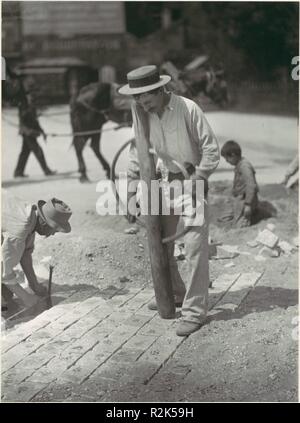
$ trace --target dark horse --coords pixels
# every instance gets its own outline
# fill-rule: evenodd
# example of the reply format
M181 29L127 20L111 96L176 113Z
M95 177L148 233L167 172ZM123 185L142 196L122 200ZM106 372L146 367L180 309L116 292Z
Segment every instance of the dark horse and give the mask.
M78 95L72 98L70 103L71 113L71 124L74 135L73 140L73 145L75 149L79 166L80 182L87 182L88 180L85 163L83 157L83 149L89 139L91 139L90 146L104 169L108 178L110 178L110 167L101 153L100 148L101 130L103 125L109 120L128 126L131 125L131 101L118 94L117 89L117 84L107 83L91 83L81 89Z

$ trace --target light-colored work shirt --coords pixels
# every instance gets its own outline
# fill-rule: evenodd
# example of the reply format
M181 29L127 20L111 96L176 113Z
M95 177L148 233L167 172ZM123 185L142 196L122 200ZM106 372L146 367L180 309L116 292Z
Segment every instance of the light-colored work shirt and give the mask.
M24 254L32 254L34 249L35 233L35 228L37 219L36 206L28 203L16 197L6 190L2 190L2 224L1 229L2 241L2 280L9 279L14 275L14 267L19 264Z
M195 172L197 176L207 179L211 173L215 170L218 165L220 158L218 143L216 138L206 119L202 110L194 101L172 93L168 104L165 108L164 112L161 118L155 113L149 113L150 143L157 155L162 161L164 166L172 173L179 173L180 169L174 164L173 160L186 167L191 164L195 167ZM128 176L136 179L139 168L136 148L132 146L129 155L129 159Z
M255 170L251 164L248 160L242 157L241 159L235 167L234 172L234 176L233 187L232 192L234 197L240 196L244 199L245 203L249 205L255 205L257 201L257 194L259 190L255 175Z

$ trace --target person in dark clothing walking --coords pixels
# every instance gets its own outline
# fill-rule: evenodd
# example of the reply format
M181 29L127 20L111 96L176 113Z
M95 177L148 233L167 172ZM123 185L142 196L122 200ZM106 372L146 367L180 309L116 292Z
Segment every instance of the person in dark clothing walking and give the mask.
M229 164L235 167L234 172L234 178L232 192L233 198L228 199L223 215L217 220L221 222L228 222L232 221L238 227L245 227L252 224L253 218L258 206L258 199L257 194L259 190L255 175L255 170L249 161L242 156L242 151L238 143L232 140L230 140L224 144L221 150L221 154Z
M18 105L19 113L19 132L23 139L22 147L17 164L14 174L14 177L27 177L24 172L30 153L33 152L41 167L45 175L50 176L56 174L56 172L51 170L48 166L42 149L38 143L37 139L41 134L46 142L46 135L44 131L41 127L38 120L37 113L33 100L32 93L23 91Z

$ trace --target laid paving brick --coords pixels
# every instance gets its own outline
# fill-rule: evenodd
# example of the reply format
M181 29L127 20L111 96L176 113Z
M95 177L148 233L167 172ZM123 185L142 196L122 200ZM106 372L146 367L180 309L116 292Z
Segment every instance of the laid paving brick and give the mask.
M127 302L130 297L128 297L124 295L125 296L116 296L111 299L108 299L106 302L107 306L111 307L116 309L120 307L125 303ZM132 295L134 295L133 293Z
M133 312L131 313L139 312L140 308L145 305L145 300L140 298L136 298L138 299L133 299L124 305L122 308L126 310L126 312Z
M59 369L58 365L63 365L63 363L61 362L56 364L54 367L50 367L49 363L47 366L43 366L32 374L27 380L28 382L37 383L41 383L42 380L45 383L49 383L55 380L58 376L58 375L64 371L65 366L62 367L64 368Z
M21 363L14 368L16 368L20 367L25 368L34 368L36 369L42 366L45 362L49 361L49 355L47 352L43 353L41 353L38 351L30 355L23 359Z
M63 334L58 336L61 338L64 336L65 337L73 338L77 339L81 337L91 329L103 323L108 315L108 312L101 310L96 309L87 314L70 326L64 330Z
M43 341L42 341L38 344L26 343L26 341L25 341L20 344L14 347L6 353L3 355L2 360L1 372L3 373L20 362L27 356L33 352L38 348L38 345L41 345Z
M117 386L113 386L111 390L107 392L107 394L101 399L101 403L115 403L122 402L137 403L136 399L139 395L143 398L147 398L146 392L147 390L147 385L142 385L134 383L128 383L123 382L121 385L119 382ZM138 402L142 402L142 400ZM155 402L157 401L152 401Z
M48 363L47 368L42 370L40 373L46 372L46 377L51 380L55 377L59 376L80 359L85 353L91 349L98 343L98 339L95 335L97 328L91 330L82 337L76 340L72 343L67 343L66 348L63 349L59 348L59 343L58 345L56 354L59 357L56 357ZM40 377L39 374L35 373L30 380L36 380ZM43 377L42 373L41 377ZM53 349L52 352L53 355Z
M94 368L98 367L98 363L103 363L109 359L115 352L119 351L122 346L123 345L119 342L115 342L111 343L107 342L107 339L104 340L99 342L93 349L93 350L88 353L90 356L92 361L93 359L97 364Z
M87 386L89 394L90 393L94 393L94 398L99 401L101 399L109 392L110 392L112 388L113 390L116 383L117 382L111 379L101 377L98 375L93 375L81 385L79 386L79 390L83 387Z
M1 350L3 354L13 347L26 339L34 333L34 332L47 326L48 323L32 320L17 328L14 332L10 332L2 334L1 339Z
M94 372L93 377L94 379L97 375L98 376L115 380L116 381L120 380L120 379L124 374L128 374L129 369L128 364L129 363L117 363L114 361L110 361L109 359L109 361L103 364Z
M113 307L120 307L125 304L138 294L137 293L141 291L140 287L139 289L129 288L131 289L127 292L124 290L118 292L118 294L111 298L106 301L107 305Z
M71 395L73 390L74 390L74 385L70 383L66 383L62 385L60 385L55 382L48 385L41 391L34 396L31 400L31 401L38 402L58 402L65 401Z
M148 303L154 299L154 297L152 296L147 303L140 307L138 311L140 314L154 316L158 313L156 310L150 310L148 307Z
M151 318L152 317L148 315L138 314L131 315L128 314L129 317L124 319L123 320L124 325L126 325L138 327L140 328L144 326Z
M67 298L64 302L64 304L68 304L72 303L76 305L80 304L81 302L82 301L94 295L99 291L95 289L88 289L90 290L80 291L76 291L71 297Z
M57 332L54 328L50 326L46 326L46 327L40 329L36 331L28 338L27 339L34 343L36 342L40 343L39 342L47 343L50 340L54 338L57 334Z
M211 310L221 299L231 287L238 279L240 275L240 273L236 274L223 274L221 275L215 280L213 285L214 287L209 296L208 305L208 309Z
M156 339L156 340L150 347L138 360L139 361L147 362L156 364L158 366L162 365L169 359L179 346L184 340L184 338L180 337L173 335L163 335Z
M128 298L125 304L124 305L128 304L129 302L136 301L141 301L139 300L148 301L145 299L145 295L147 296L148 294L149 293L142 288L130 288L130 292L128 294Z
M80 382L87 378L92 372L95 368L89 368L88 364L87 367L82 367L75 365L66 370L61 374L59 375L58 380L59 382L64 381L81 384L80 383Z
M14 367L2 375L1 379L1 383L5 385L6 384L19 384L27 379L34 371L34 369L22 369Z
M125 321L131 317L131 313L126 313L128 312L117 310L119 311L112 311L112 312L109 317L105 320L105 323L106 325L112 327L110 328L115 328L122 324Z
M80 356L81 355L85 352L92 348L98 343L98 340L96 336L95 338L94 330L92 329L82 337L78 339L74 342L72 343L65 349L60 353L60 357L65 357L71 354L73 355L74 353Z
M239 277L235 284L231 287L230 292L233 292L238 291L241 289L254 287L262 276L264 274L261 272L250 272L248 273L242 273Z
M242 273L238 279L230 289L224 296L215 306L216 309L226 309L226 307L233 310L239 306L243 300L248 294L250 291L256 284L262 275L262 273L254 272L250 273Z
M139 292L136 297L137 298L140 300L144 300L146 302L150 301L154 296L154 291L152 290L144 290L140 292Z
M145 351L156 341L157 337L155 336L146 336L138 334L137 334L129 340L124 344L124 347L128 349L140 349Z
M18 384L24 381L32 375L35 371L39 369L43 366L48 362L50 358L48 354L42 354L34 353L29 355L26 359L21 361L19 364L12 368L2 375L2 381L15 382L13 383ZM42 378L40 381L43 382Z
M68 312L72 310L80 305L80 301L72 302L70 300L70 298L67 299L70 301L68 304L64 301L57 305L45 311L38 316L35 320L36 321L46 323L53 322L53 320L56 320Z
M70 343L73 339L68 336L64 339L63 334L60 339L59 335L58 337L48 343L43 345L41 348L37 350L37 352L42 353L47 352L49 355L49 357L57 355L61 351L65 349ZM76 340L74 337L74 341Z
M163 319L156 313L154 317L150 320L140 329L138 333L142 335L151 336L155 336L157 337L171 330L175 330L175 326L178 320L174 319Z
M72 325L82 317L91 311L89 306L87 306L89 305L84 303L77 307L76 306L76 310L72 310L50 324L51 329L57 330L57 332L61 332L66 329Z
M118 362L129 362L131 363L137 361L140 356L142 355L145 350L143 349L136 349L126 348L126 343L124 347L123 347L110 357L110 360Z
M28 379L28 381L37 382L41 381L45 381L50 382L56 379L74 363L79 359L82 354L82 349L77 351L70 351L64 355L59 355L55 357L47 363L47 365L42 367L31 375Z
M162 369L160 373L164 373L164 371L170 372L171 373L175 375L180 375L178 376L184 377L191 372L193 366L191 365L193 364L182 364L178 362L170 361L167 366Z
M78 360L74 365L70 367L61 374L58 379L61 380L65 380L78 383L80 384L90 377L94 372L97 368L106 362L110 356L109 354L105 354L101 352L97 351L91 350Z
M148 289L144 289L140 291L139 291L133 299L139 300L143 300L146 301L153 296L153 291Z
M100 389L98 389L96 385L89 383L84 383L79 385L77 384L72 384L72 391L69 397L67 397L65 401L70 402L97 402L103 397L105 393Z
M108 338L108 342L114 342L112 343L121 345L123 344L129 339L136 334L139 328L134 326L122 325L115 330L114 330Z
M10 385L10 384L2 386L2 391L3 395L2 398L2 402L27 402L31 399L47 385L44 383L35 383L25 382L16 386L15 384Z

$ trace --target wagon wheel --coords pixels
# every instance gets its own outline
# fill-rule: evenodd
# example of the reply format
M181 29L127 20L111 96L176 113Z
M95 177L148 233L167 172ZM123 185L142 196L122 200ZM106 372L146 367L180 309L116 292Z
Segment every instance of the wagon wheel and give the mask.
M129 140L123 144L117 152L112 162L111 169L111 180L115 183L116 175L115 171L117 162L122 152L133 142L134 142L134 139ZM172 242L183 236L190 231L191 227L192 226L190 226L186 227L177 233L168 237L166 237L162 239L162 243L165 244L171 242ZM186 179L189 179L189 176L185 168L173 159L173 163L179 168L183 175ZM116 195L117 199L124 209L125 209L125 205L123 204L122 203L116 189ZM145 227L144 223L139 219L137 217L137 219L141 225ZM152 154L155 154L154 150L150 148L149 152Z

